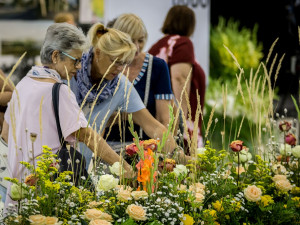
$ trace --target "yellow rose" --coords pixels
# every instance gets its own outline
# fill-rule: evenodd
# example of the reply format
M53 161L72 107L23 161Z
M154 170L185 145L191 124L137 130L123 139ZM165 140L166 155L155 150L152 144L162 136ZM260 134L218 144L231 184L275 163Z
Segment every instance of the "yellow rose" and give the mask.
M94 219L96 220L92 220L89 224L90 225L112 225L112 223L108 222L109 221L98 219Z
M201 203L202 203L205 198L205 196L203 194L199 193L195 193L194 197L195 195L195 199L194 202Z
M96 208L101 205L103 204L103 202L99 202L94 201L90 202L88 206L90 207L88 208Z
M46 223L46 217L42 215L38 215L40 214L36 215L33 215L29 216L29 220L31 225L45 225Z
M48 225L56 225L58 222L58 218L56 217L46 217L46 219L45 224Z
M102 213L100 217L100 219L105 220L111 222L113 222L114 221L111 215L107 213L103 212Z
M184 225L193 225L194 224L194 220L193 217L189 216L191 215L185 214L184 214L182 219L180 220L182 221Z
M101 219L101 215L104 213L102 211L95 209L87 209L84 213L85 218L90 221L94 219Z
M244 192L245 198L249 201L256 202L260 200L261 198L262 193L261 189L255 186L256 185L250 185L252 186L248 186L245 190L244 188Z
M132 204L127 207L126 212L131 218L137 221L145 221L147 219L146 216L146 212L143 208L143 207L136 205Z
M212 203L214 209L216 209L216 211L220 212L224 211L224 207L222 206L223 202L218 200L216 202Z
M284 175L276 175L271 179L275 182L281 180L287 180L287 177Z
M120 190L119 192L118 190L117 198L118 200L126 202L131 199L131 192L127 190Z
M187 190L187 186L182 184L180 184L178 188L178 190L182 191L186 191Z
M189 191L191 191L195 193L199 193L203 195L205 194L205 185L204 185L200 183L196 183L194 184L189 187Z
M114 188L118 191L121 190L127 190L131 192L133 190L132 187L123 185L118 185Z
M288 180L279 180L275 182L275 185L277 189L287 192L291 190L292 188L292 186Z
M135 191L131 192L131 196L135 199L133 200L145 199L143 198L148 197L148 193L145 191Z

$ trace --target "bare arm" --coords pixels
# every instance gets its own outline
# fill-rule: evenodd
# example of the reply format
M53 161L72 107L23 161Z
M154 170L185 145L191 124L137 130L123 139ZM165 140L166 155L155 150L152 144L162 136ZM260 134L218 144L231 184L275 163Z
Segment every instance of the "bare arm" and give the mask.
M158 138L162 141L163 134L167 132L167 128L159 122L150 114L148 110L144 108L144 109L138 111L133 113L133 121L141 127L148 136L154 139ZM176 143L174 139L171 134L169 134L164 151L168 153L172 152L175 148L176 147Z
M171 103L171 101L169 100L155 100L156 108L156 119L162 124L163 124L166 128L169 123L169 118L170 120L169 113L169 106Z
M170 69L171 77L172 88L176 99L177 99L178 102L180 102L181 91L182 93L184 86L184 85L191 69L192 67L192 65L188 63L178 63L173 65L172 65ZM188 102L187 104L186 99L184 94L183 92L183 97L181 105L182 108L185 116L187 119L187 108ZM191 79L190 79L187 85L186 90L189 98L190 91L191 81Z
M9 126L5 120L4 119L1 135L2 137L5 142L8 143L8 138Z
M81 128L76 132L73 133L74 136L78 137L79 141L83 142L84 143L93 151L95 155L99 157L111 165L116 162L120 162L120 157L106 142L98 133L88 126L87 128ZM125 171L125 177L130 178L132 178L134 175L132 168L125 160L123 163Z

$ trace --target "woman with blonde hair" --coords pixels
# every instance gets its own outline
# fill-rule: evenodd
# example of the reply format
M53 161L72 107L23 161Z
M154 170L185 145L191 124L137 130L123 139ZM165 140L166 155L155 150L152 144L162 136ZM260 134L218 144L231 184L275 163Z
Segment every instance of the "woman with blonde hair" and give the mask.
M128 78L133 84L149 112L162 124L167 127L169 123L169 106L173 97L168 67L165 61L157 57L154 57L148 53L142 51L147 40L148 34L144 23L141 18L134 14L123 14L119 16L113 24L113 28L117 29L130 35L131 39L137 48L137 52L132 62L128 66L125 74L129 74ZM118 133L119 127L115 124L107 139L110 141L117 141L119 137ZM132 140L132 136L128 130L125 137L126 141ZM148 138L144 132L140 132L140 134L144 139ZM136 125L134 130L141 131L140 127Z
M133 44L129 35L113 28L106 28L101 23L97 23L90 28L88 35L92 46L89 51L82 56L82 67L77 73L76 78L76 82L72 84L72 89L76 94L78 104L82 106L86 116L101 134L103 132L108 120L114 112L119 110L123 112L132 113L134 123L142 127L146 134L150 137L155 139L163 137L163 133L167 131L166 127L156 120L145 107L133 85L122 73L124 67L132 62L136 54L136 46ZM165 151L171 152L175 149L176 143L170 134ZM88 150L82 145L81 150L89 163L92 156Z

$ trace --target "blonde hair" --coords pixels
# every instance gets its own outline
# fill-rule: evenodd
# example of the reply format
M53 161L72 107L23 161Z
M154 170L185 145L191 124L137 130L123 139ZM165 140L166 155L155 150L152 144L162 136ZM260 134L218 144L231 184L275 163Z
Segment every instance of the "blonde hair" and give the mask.
M121 61L126 62L130 62L134 59L136 51L136 46L133 44L129 35L121 31L117 30L113 28L105 28L103 24L99 23L95 23L89 30L88 33L88 37L90 42L93 47L98 49L106 54L114 57L118 57Z
M146 39L147 41L148 35L145 24L144 23L141 18L134 14L130 13L126 14L124 14L120 15L114 23L113 28L114 28L129 34L133 40L134 39L138 38L142 35L146 36L145 37L145 41Z
M57 23L61 23L65 22L75 25L75 19L72 13L66 12L59 12L61 13L57 13L54 18L54 22Z

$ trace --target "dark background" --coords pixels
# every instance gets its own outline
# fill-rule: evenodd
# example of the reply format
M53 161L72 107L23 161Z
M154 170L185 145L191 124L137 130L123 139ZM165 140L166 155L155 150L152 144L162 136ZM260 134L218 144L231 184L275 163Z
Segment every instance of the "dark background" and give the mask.
M286 54L283 62L281 68L276 85L278 89L279 99L274 103L277 104L276 112L283 114L283 109L288 108L288 116L297 117L296 111L290 96L293 95L298 100L300 68L300 56L298 28L300 25L300 0L254 0L250 1L236 0L211 0L211 25L214 26L218 24L218 19L221 16L227 19L233 18L235 21L239 21L241 27L246 27L253 29L254 25L258 24L258 30L257 37L258 41L263 43L264 61L267 58L269 50L276 38L279 38L271 57L273 60L275 53L279 53L277 59L278 61L284 53ZM291 56L296 56L297 62L294 67L296 73L291 72Z

